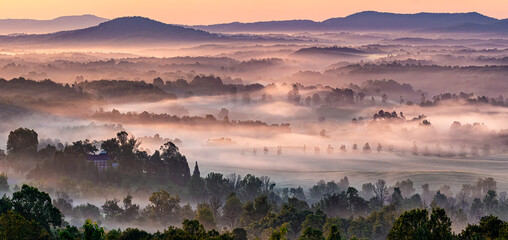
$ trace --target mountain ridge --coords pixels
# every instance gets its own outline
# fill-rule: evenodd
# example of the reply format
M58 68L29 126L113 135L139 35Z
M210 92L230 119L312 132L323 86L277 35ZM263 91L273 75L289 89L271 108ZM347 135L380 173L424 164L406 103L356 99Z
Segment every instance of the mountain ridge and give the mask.
M93 44L100 43L115 44L119 43L128 44L168 42L235 40L254 40L291 41L291 38L281 38L251 34L243 35L237 33L244 32L295 31L363 31L367 30L378 31L441 32L499 33L503 34L508 33L508 19L499 20L475 12L465 13L433 13L399 14L370 11L364 11L341 18L332 18L319 22L308 20L296 20L243 23L236 22L225 24L202 26L190 26L169 24L144 17L137 16L116 18L112 20L101 22L97 25L73 30L60 31L52 33L11 36L0 36L0 42L12 44L32 44L65 43ZM62 17L47 21L57 22L62 21L68 21L70 17ZM88 18L93 15L72 16L73 19Z
M345 17L330 18L323 21L301 20L268 21L245 23L237 22L209 25L196 25L191 27L198 29L216 32L253 32L260 31L319 31L328 30L333 31L352 30L421 30L442 27L449 27L456 25L468 23L485 24L491 24L496 23L502 20L486 16L476 12L460 13L434 13L424 12L412 14L406 14L370 11L364 11L349 15Z
M238 34L234 35L219 34L191 28L184 26L168 24L144 17L134 16L132 17L122 17L101 23L96 26L81 29L64 31L46 34L37 34L10 36L0 36L0 43L13 44L49 44L54 43L87 45L94 44L103 44L107 45L126 44L163 43L176 42L200 42L225 40L232 41L255 40L285 41L288 39L284 39L255 35L242 35Z
M61 31L72 30L95 26L101 23L110 20L108 19L99 17L94 15L88 14L80 15L63 16L52 19L47 20L25 19L0 19L0 35L15 34L40 34L51 33Z

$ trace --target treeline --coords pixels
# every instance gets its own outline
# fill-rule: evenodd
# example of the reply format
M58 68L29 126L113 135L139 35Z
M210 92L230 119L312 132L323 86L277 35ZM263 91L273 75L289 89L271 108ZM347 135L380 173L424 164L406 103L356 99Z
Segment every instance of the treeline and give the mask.
M387 63L373 64L369 63L363 64L354 64L339 68L335 69L327 70L326 72L330 73L338 71L341 72L345 71L351 74L379 74L393 72L403 72L412 73L420 71L431 72L456 72L473 73L494 72L502 73L508 71L508 66L501 65L479 66L448 66L434 65L410 64L408 63L404 64L397 62L393 62L391 63Z
M351 83L347 88L335 88L327 86L304 86L298 83L292 84L292 88L287 95L287 100L295 104L316 107L338 107L358 105L363 106L385 105L390 103L388 94L394 95L398 97L403 101L402 96L412 99L422 94L421 91L414 91L410 84L399 84L398 82L391 80L378 80L374 81L370 80L359 86ZM300 91L310 92L311 94L307 95L301 94ZM267 88L272 87L269 84Z
M173 93L183 97L196 96L203 96L222 95L227 94L231 96L234 101L237 97L236 95L240 93L245 93L258 91L263 89L265 87L260 84L224 84L221 78L210 75L197 75L189 82L184 79L179 79L175 81L163 81L159 76L153 80L153 85L158 87L170 93ZM242 96L238 96L239 99Z
M87 80L73 84L74 88L81 92L89 93L106 100L127 100L131 101L135 99L139 101L155 101L167 99L176 99L176 95L166 92L154 85L141 81L115 80L108 80L88 81Z
M30 97L35 99L40 98L53 98L67 100L65 99L75 98L82 99L88 96L78 91L68 84L62 84L54 82L48 79L42 81L38 81L28 80L21 77L7 80L0 78L0 92L3 97L11 97L19 95Z
M76 80L95 79L114 79L118 76L125 76L124 80L137 81L144 79L152 79L160 77L166 80L174 81L178 79L183 79L190 81L199 73L216 73L222 75L238 75L234 73L247 73L268 71L278 69L285 64L284 60L277 58L253 59L241 61L225 57L183 57L163 58L147 57L123 58L126 56L119 56L107 55L95 56L84 54L78 57L82 59L77 60L75 56L67 56L55 54L56 60L51 60L45 59L48 55L38 59L38 55L32 55L33 57L21 59L19 58L4 58L0 59L0 68L2 75L10 77L19 76L38 79L50 76L55 80L60 82L64 82L77 76ZM242 81L239 79L230 79L230 77L221 77L225 82L238 83ZM103 60L94 60L98 58Z
M48 79L41 81L28 80L24 78L16 78L9 80L7 80L0 78L0 102L9 105L22 106L39 105L43 106L59 104L68 104L77 101L88 101L92 100L92 96L76 89L68 84L64 84L56 83Z
M374 96L381 96L384 94L396 97L402 97L409 100L414 99L424 93L420 90L413 89L412 85L407 83L400 83L396 81L391 79L387 80L383 79L381 80L370 80L366 81L359 85L350 83L348 87L349 88L357 92L363 92L367 95Z
M306 87L300 84L292 84L292 87L287 94L287 101L294 104L310 106L319 107L332 107L347 106L362 103L366 95L363 92L357 93L352 90L348 88L340 89L342 88L333 88L327 87L320 89L315 86ZM303 96L299 93L301 89L308 90L319 90L311 95Z
M28 179L58 180L72 178L97 183L116 184L121 187L124 179L130 179L145 175L153 180L168 181L178 185L184 185L190 180L190 172L187 162L186 157L180 154L178 147L173 142L167 142L151 155L144 151L138 149L140 142L136 139L130 136L124 131L118 132L116 137L106 140L92 142L88 140L77 141L63 147L50 145L38 150L39 141L38 135L33 129L20 128L10 132L7 143L7 155L4 162L17 171L27 173ZM106 170L100 171L93 162L87 160L87 156L97 153L99 148L107 153L111 159L107 164Z
M482 217L477 224L468 224L463 230L456 233L452 229L454 219L449 217L446 210L434 205L430 213L428 208L420 206L407 211L403 203L406 199L400 196L400 191L394 191L392 203L366 217L334 217L315 207L310 208L305 201L299 200L295 197L291 198L279 208L272 207L263 196L245 204L241 210L234 195L230 194L223 213L230 219L241 218L239 223L228 228L219 229L216 224L213 213L207 204L200 204L196 212L189 211L187 215L180 215L183 219L181 227L169 226L166 230L150 233L137 228L115 229L106 230L90 218L79 228L65 222L63 213L57 208L61 199L51 200L48 194L28 185L23 185L19 191L13 193L11 198L4 195L0 200L0 238L5 239L50 239L73 240L81 239L100 240L113 240L128 239L133 240L164 239L187 239L191 240L218 239L244 240L251 239L265 239L276 240L280 239L319 240L331 240L354 239L387 239L391 240L408 239L438 240L497 239L508 239L508 223L492 215ZM142 213L148 213L151 218L165 218L176 215L178 211L182 211L177 205L178 201L165 192L161 191L153 194L150 198L150 203ZM123 201L127 208L114 207L116 202L107 202L102 206L107 217L117 217L127 222L139 206L130 203L131 197ZM355 193L348 189L348 194L354 198Z
M502 106L506 107L508 104L502 95L497 96L499 97L494 98L486 96L480 96L473 93L468 93L460 92L459 94L453 93L443 93L435 96L430 100L425 99L425 95L422 95L421 101L419 105L423 107L427 107L436 106L444 103L445 104L451 102L466 104L489 104L495 106Z
M210 114L205 115L205 117L195 116L182 116L170 115L165 113L157 114L145 111L140 113L132 112L122 113L115 109L111 111L105 111L101 108L91 116L93 119L111 121L122 123L146 123L153 124L158 123L175 124L198 125L213 125L222 126L245 127L264 127L275 130L286 131L290 131L290 123L270 124L257 120L229 120L228 114L222 114L223 119L218 119Z
M454 194L447 184L434 191L428 184L422 184L420 194L410 179L400 181L391 186L381 179L373 183L364 183L360 189L353 188L346 177L337 182L321 182L307 190L300 187L276 189L276 184L267 177L257 177L249 174L243 177L235 174L227 175L212 172L203 177L196 162L192 175L186 159L172 142L168 142L152 155L138 149L138 141L124 132L119 132L116 137L101 142L79 141L58 150L51 145L37 151L38 136L35 131L21 128L11 132L8 138L7 155L1 157L7 166L23 172L36 183L49 182L47 186L41 185L42 189L55 193L56 197L52 201L45 196L42 205L47 207L49 201L71 224L79 226L89 218L105 225L124 224L147 227L175 225L187 219L195 218L209 231L214 229L222 234L241 227L248 237L266 239L279 236L291 239L319 239L338 231L344 238L386 239L397 217L405 211L417 208L427 209L442 208L452 221L455 229L461 229L471 222L477 222L485 215L498 215L504 220L508 215L508 202L505 192L498 193L495 180L491 178L480 179L474 184L464 184L460 192ZM86 160L86 155L99 151L97 145L110 154L114 163L119 163L115 168L111 162L106 170L99 171L97 167ZM99 194L108 198L101 207L90 204L74 204L72 197L83 199ZM22 213L7 202L17 202L15 192L12 199L3 198L6 207L0 204L0 209L17 211L28 221L40 221ZM150 191L148 204L144 207L137 204L134 198L143 195L141 190ZM44 229L55 229L63 225L56 220L41 223ZM6 175L0 175L0 191L9 191ZM122 201L115 198L117 189L125 189L127 193ZM24 186L20 190L40 195L32 187ZM37 212L37 216L58 216L54 208L49 208L54 214L42 214ZM184 201L197 203L195 208ZM39 202L30 197L28 202ZM20 219L12 214L9 218ZM18 191L18 187L14 185L13 190Z
M360 86L351 83L347 88L337 88L317 86L305 86L298 83L292 84L292 88L287 95L287 100L292 103L316 107L336 107L356 105L366 105L368 106L393 104L416 105L423 107L430 107L453 102L460 104L489 104L493 106L508 106L508 102L501 94L497 97L481 96L474 93L442 93L433 97L429 100L421 90L415 91L410 84L401 84L393 80L370 80L365 82ZM305 96L299 93L301 90L314 92L312 94ZM273 87L269 84L267 88Z
M199 95L209 96L226 94L231 95L233 101L237 96L240 101L244 96L240 94L261 90L265 87L260 84L223 84L220 77L200 75L196 75L192 81L188 82L182 78L175 81L168 81L164 82L160 77L155 78L151 84L144 81L112 80L100 80L94 81L82 80L73 84L63 84L54 82L49 79L38 81L26 79L22 77L9 80L0 78L0 92L3 98L18 101L29 102L42 101L52 103L83 100L131 101L134 99L140 101L155 101L167 99L176 99L176 96L185 97ZM18 98L21 96L25 98Z
M114 80L84 81L70 85L53 82L49 79L39 81L29 80L21 77L8 80L0 79L0 92L5 101L10 100L14 103L29 103L64 104L67 102L73 102L83 100L94 100L98 101L107 100L116 100L135 99L141 101L153 101L165 99L175 99L176 96L165 92L152 84L148 84L143 81L120 81Z

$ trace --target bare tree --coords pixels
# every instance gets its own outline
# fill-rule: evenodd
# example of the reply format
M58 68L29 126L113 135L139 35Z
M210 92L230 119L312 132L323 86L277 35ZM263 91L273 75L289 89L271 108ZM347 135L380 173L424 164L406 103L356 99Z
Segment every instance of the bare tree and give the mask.
M375 184L374 192L376 197L381 203L383 206L388 196L388 188L387 188L385 180L382 179L378 179L378 180Z

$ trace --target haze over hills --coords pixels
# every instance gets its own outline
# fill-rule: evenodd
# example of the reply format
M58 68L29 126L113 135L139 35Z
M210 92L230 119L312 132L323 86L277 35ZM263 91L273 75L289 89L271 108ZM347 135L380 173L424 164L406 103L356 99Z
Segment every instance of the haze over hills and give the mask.
M296 31L390 31L413 32L450 32L495 33L503 34L508 32L508 20L500 20L479 14L475 12L467 13L434 13L400 14L366 11L339 18L333 18L320 22L305 20L275 21L248 23L233 23L203 26L184 26L168 24L143 17L123 17L109 20L90 15L62 17L51 20L0 20L0 32L16 32L29 31L28 25L33 22L32 31L48 31L59 28L78 28L89 25L88 27L75 30L61 31L55 33L8 36L0 36L0 42L8 44L46 44L57 43L98 44L140 44L144 43L197 42L201 42L225 40L249 40L290 41L294 39L255 35L221 34L222 33Z
M426 30L432 32L452 32L475 33L508 33L508 19L504 19L494 23L487 24L469 23L465 23L446 27L431 29Z
M48 34L13 36L1 36L0 41L11 43L35 43L39 44L50 43L80 43L84 44L93 43L136 43L144 41L156 42L175 41L198 41L220 39L224 39L225 37L200 30L162 23L148 18L140 17L122 17L98 24L99 25L82 29L68 31L64 31Z
M95 26L101 23L110 20L92 15L77 15L75 16L64 16L49 20L20 19L0 19L0 35L15 34L38 34L49 33L68 30L72 30Z
M81 29L44 34L21 35L9 36L0 36L0 43L13 44L35 44L40 45L56 43L61 44L100 45L113 45L124 44L128 45L164 43L206 42L223 41L248 41L252 40L261 41L282 41L295 40L288 38L289 39L275 37L255 35L228 34L212 33L206 31L183 26L168 24L147 18L136 16L134 17L123 17L104 22L96 26Z
M374 30L411 31L415 31L455 26L463 24L475 24L486 25L495 24L503 21L474 12L466 13L429 13L403 14L389 13L370 11L365 11L350 15L346 17L333 18L320 22L308 20L272 21L263 22L245 23L235 22L231 23L202 26L192 26L195 28L215 32L259 32L282 31L337 31Z
M218 35L209 33L205 31L174 25L164 23L147 18L141 17L121 17L102 23L97 26L77 30L61 32L50 35L50 38L57 41L120 41L149 39L154 40L205 40L217 38L221 38Z

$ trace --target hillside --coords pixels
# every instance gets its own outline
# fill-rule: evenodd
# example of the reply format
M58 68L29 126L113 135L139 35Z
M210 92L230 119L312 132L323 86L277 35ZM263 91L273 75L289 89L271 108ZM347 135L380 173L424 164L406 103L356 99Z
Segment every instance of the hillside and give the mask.
M108 19L102 18L92 15L81 15L77 16L64 16L49 20L20 19L0 19L0 35L17 34L41 34L62 31L80 29L98 25L103 22L108 21Z
M217 34L212 34L205 31L168 24L142 17L121 17L105 22L93 27L68 31L64 31L48 34L27 35L15 36L4 36L0 37L0 42L18 44L22 43L27 44L35 43L40 44L63 43L94 44L115 44L119 43L126 44L134 44L150 42L187 41L217 40L226 38Z
M429 13L403 14L389 13L370 11L365 11L350 15L346 17L333 18L320 22L305 20L274 21L247 23L241 23L237 22L204 26L193 26L194 28L215 32L259 32L282 31L321 31L325 30L330 31L334 30L338 31L347 30L351 31L358 30L391 30L395 31L408 30L417 30L441 27L447 27L456 25L469 23L476 24L491 24L499 22L499 20L475 12L465 13Z

